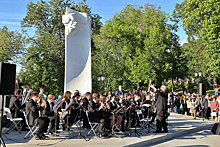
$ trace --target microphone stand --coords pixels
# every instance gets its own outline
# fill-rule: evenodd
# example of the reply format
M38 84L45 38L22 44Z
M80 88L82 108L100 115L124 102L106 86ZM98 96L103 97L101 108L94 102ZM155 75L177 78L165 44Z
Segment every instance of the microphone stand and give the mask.
M127 126L126 130L129 129L129 133L125 135L127 136L130 136L130 138L132 134L131 129L131 108L128 109L129 117L128 122L129 120L128 124L128 128ZM130 107L130 106L129 105L129 107Z
M137 106L135 106L135 121L136 119L135 126L135 131L132 133L136 133L134 134L137 135L139 137L141 136L138 134L142 134L138 131L137 130L138 118L137 114L138 116L137 111Z
M82 129L81 124L81 119L82 117L81 113L82 109L85 110L85 108L81 105L83 104L79 103L79 134L77 135L79 138L80 140L82 138L86 140L87 142L88 140L87 141L86 136L82 135L81 130ZM74 138L72 137L77 137L75 136L71 137L68 139Z
M55 131L54 136L59 136L57 133L57 119L58 115L54 113L55 121Z

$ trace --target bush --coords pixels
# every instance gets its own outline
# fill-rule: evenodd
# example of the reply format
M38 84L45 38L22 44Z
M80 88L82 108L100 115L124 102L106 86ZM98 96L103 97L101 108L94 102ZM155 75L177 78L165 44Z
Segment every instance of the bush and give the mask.
M206 94L210 94L210 96L215 94L214 91L215 90L210 90L206 91Z

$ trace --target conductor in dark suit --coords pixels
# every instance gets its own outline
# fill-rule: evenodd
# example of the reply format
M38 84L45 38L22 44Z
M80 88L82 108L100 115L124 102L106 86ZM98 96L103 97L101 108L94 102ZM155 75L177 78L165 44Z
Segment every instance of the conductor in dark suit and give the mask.
M25 104L21 105L21 102L18 100L20 99L22 95L22 91L21 89L17 89L15 92L15 96L12 96L10 100L9 107L10 110L13 118L22 118L23 120L21 122L22 127L21 131L28 131L30 130L26 128L25 118L23 113L20 111L25 109Z
M167 107L168 93L166 91L167 87L164 85L162 85L160 89L160 91L156 91L158 90L154 87L156 86L152 86L152 89L153 87L155 91L158 95L157 101L156 102L157 118L157 130L153 133L162 133L162 127L163 129L163 133L168 133L167 125L166 121L167 115Z
M30 99L26 106L26 113L29 125L32 126L34 126L38 124L39 126L36 136L36 139L45 139L48 137L44 135L44 132L46 132L49 124L49 119L46 117L39 117L39 111L41 111L45 108L42 108L47 104L43 103L42 102L41 106L38 106L37 102L39 99L39 94L36 92L32 92L31 97L33 99Z

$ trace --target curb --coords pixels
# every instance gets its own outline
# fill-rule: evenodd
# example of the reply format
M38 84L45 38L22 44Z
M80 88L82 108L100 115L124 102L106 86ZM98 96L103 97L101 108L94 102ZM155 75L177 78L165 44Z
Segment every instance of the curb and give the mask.
M132 147L147 146L160 143L166 141L182 136L196 132L209 128L210 128L216 123L220 124L220 123L216 122L214 123L202 126L187 130L175 133L169 134L167 134L167 135L152 139L144 141L137 143L132 144L124 146L125 147Z

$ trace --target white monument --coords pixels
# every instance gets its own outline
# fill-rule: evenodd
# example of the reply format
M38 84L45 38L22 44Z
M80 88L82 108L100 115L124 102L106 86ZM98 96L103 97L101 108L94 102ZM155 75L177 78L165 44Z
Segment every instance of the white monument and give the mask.
M62 16L62 21L65 26L65 74L64 91L69 91L73 92L76 90L78 90L83 94L87 92L91 92L92 88L91 71L91 25L90 20L87 14L88 13L83 13L75 11L69 8L66 8L66 14Z

